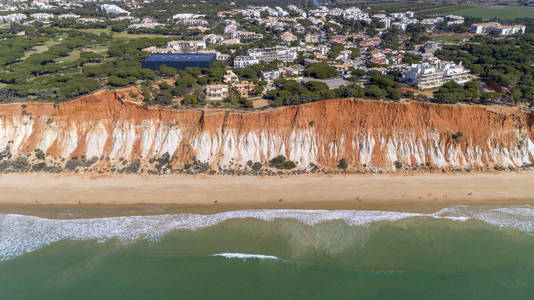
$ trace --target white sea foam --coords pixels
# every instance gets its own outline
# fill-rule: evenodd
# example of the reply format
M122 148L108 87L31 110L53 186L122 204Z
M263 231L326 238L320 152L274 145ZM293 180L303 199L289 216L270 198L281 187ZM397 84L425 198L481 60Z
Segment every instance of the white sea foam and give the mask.
M195 230L216 225L229 219L244 219L248 218L266 221L272 221L276 219L293 219L310 226L331 221L342 221L351 226L365 226L375 222L391 222L414 217L422 217L441 218L456 221L465 221L471 219L477 219L492 225L511 228L524 231L530 234L534 232L534 207L529 206L498 208L483 208L463 206L455 206L430 214L384 211L328 210L245 210L224 212L210 215L182 214L147 216L135 216L88 219L48 219L30 216L10 214L4 215L0 213L0 261L24 254L61 240L96 240L100 242L112 239L116 239L122 242L141 239L156 240L172 230Z
M459 205L443 209L435 214L442 217L453 218L476 219L495 226L503 228L510 228L522 231L530 234L534 234L534 207L529 205L521 206L514 206L498 208L493 208L475 207Z
M219 254L214 254L211 256L215 256L224 257L230 259L244 259L242 260L251 259L279 259L278 257L269 255L256 254L236 253L217 253Z

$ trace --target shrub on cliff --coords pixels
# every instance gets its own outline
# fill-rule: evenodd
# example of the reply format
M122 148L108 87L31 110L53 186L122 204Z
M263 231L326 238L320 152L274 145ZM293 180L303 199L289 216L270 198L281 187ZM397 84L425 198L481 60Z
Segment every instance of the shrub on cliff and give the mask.
M456 142L458 142L458 141L463 135L463 133L461 132L457 132L452 135L452 139Z
M129 173L137 173L141 165L141 163L139 159L136 159L130 163L126 169L126 172Z
M16 171L26 171L29 169L29 165L27 157L21 156L15 159L11 167Z
M4 160L0 162L0 171L8 171L21 172L25 172L29 170L30 169L30 165L27 158L25 156L22 156L18 157L14 160Z
M505 169L503 166L499 165L495 165L494 168L496 171L504 171Z
M255 162L252 166L251 168L255 171L259 171L262 167L262 164L259 162Z
M347 169L348 165L348 163L346 159L344 158L342 158L338 163L337 167L340 169L344 169L343 170Z
M47 166L45 162L40 162L42 163L38 163L32 166L31 170L32 172L36 172L47 171L45 170Z
M84 164L83 163L83 162L77 159L77 157L73 157L67 161L65 165L65 169L72 171L76 169L78 167Z
M269 163L270 167L276 167L281 164L286 160L285 156L281 155L278 156L270 160Z
M191 165L194 171L200 173L206 173L209 171L210 167L208 162L202 162L194 158Z
M163 171L165 171L166 168L170 168L170 164L171 160L170 154L167 152L166 152L160 156L156 159L151 159L150 162L152 163L156 162L156 165L154 166L155 170L159 173Z
M296 164L293 162L289 160L287 160L285 156L281 155L280 155L270 160L269 165L271 167L273 167L279 169L292 169L296 167Z
M40 160L44 160L46 155L45 154L41 149L38 148L34 150L36 158Z
M4 160L0 161L0 171L8 171L10 164L11 166L11 161L9 160Z
M10 147L8 146L6 146L4 150L0 152L0 160L4 160L2 159L6 158L10 159L11 157Z
M166 165L170 160L170 154L167 152L166 152L157 159L159 164L162 165Z
M292 169L296 167L296 165L293 161L287 160L285 161L280 165L279 166L278 168L281 169Z

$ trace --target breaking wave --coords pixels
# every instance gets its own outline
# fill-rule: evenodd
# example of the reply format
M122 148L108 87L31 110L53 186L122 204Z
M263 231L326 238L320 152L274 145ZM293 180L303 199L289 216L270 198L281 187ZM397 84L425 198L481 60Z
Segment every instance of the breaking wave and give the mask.
M254 254L238 253L217 253L219 254L214 254L211 256L224 257L230 259L244 259L242 260L251 259L279 259L278 257L269 255Z
M236 219L256 219L266 221L272 221L278 219L293 219L310 226L331 221L342 221L351 226L365 226L375 222L393 222L408 218L425 217L463 221L474 219L482 221L495 226L516 229L530 234L534 234L534 206L518 206L497 208L462 206L453 206L431 214L387 211L331 210L244 210L224 212L210 215L188 214L181 214L146 216L135 216L87 219L49 219L30 216L11 214L0 214L0 261L12 258L38 249L55 242L63 240L96 240L100 242L112 239L127 241L142 239L157 240L167 233L176 230L195 230L216 225L227 220ZM227 255L248 255L244 254L221 253Z

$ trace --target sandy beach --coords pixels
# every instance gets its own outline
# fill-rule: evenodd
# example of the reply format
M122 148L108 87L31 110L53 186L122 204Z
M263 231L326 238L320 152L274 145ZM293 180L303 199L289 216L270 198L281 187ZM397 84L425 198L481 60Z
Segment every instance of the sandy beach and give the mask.
M519 204L534 203L534 173L501 173L497 174L441 174L402 176L379 175L375 176L313 176L269 177L264 178L248 176L237 177L229 176L204 176L200 177L171 175L167 176L117 176L96 178L84 175L59 176L39 174L8 174L0 176L0 205L21 205L25 206L48 205L76 206L81 205L165 205L210 206L221 207L228 206L264 208L282 207L301 208L319 207L326 208L359 208L372 206L421 205L480 204Z

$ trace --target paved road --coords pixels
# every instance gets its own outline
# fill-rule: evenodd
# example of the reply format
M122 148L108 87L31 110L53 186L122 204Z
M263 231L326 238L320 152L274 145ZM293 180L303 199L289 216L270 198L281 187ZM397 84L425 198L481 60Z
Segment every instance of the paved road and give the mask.
M326 83L330 89L332 89L337 88L341 86L348 85L349 81L346 80L340 77L331 79L318 79L307 77L301 78L303 77L300 77L295 79L297 80L295 81L300 82L317 81Z

